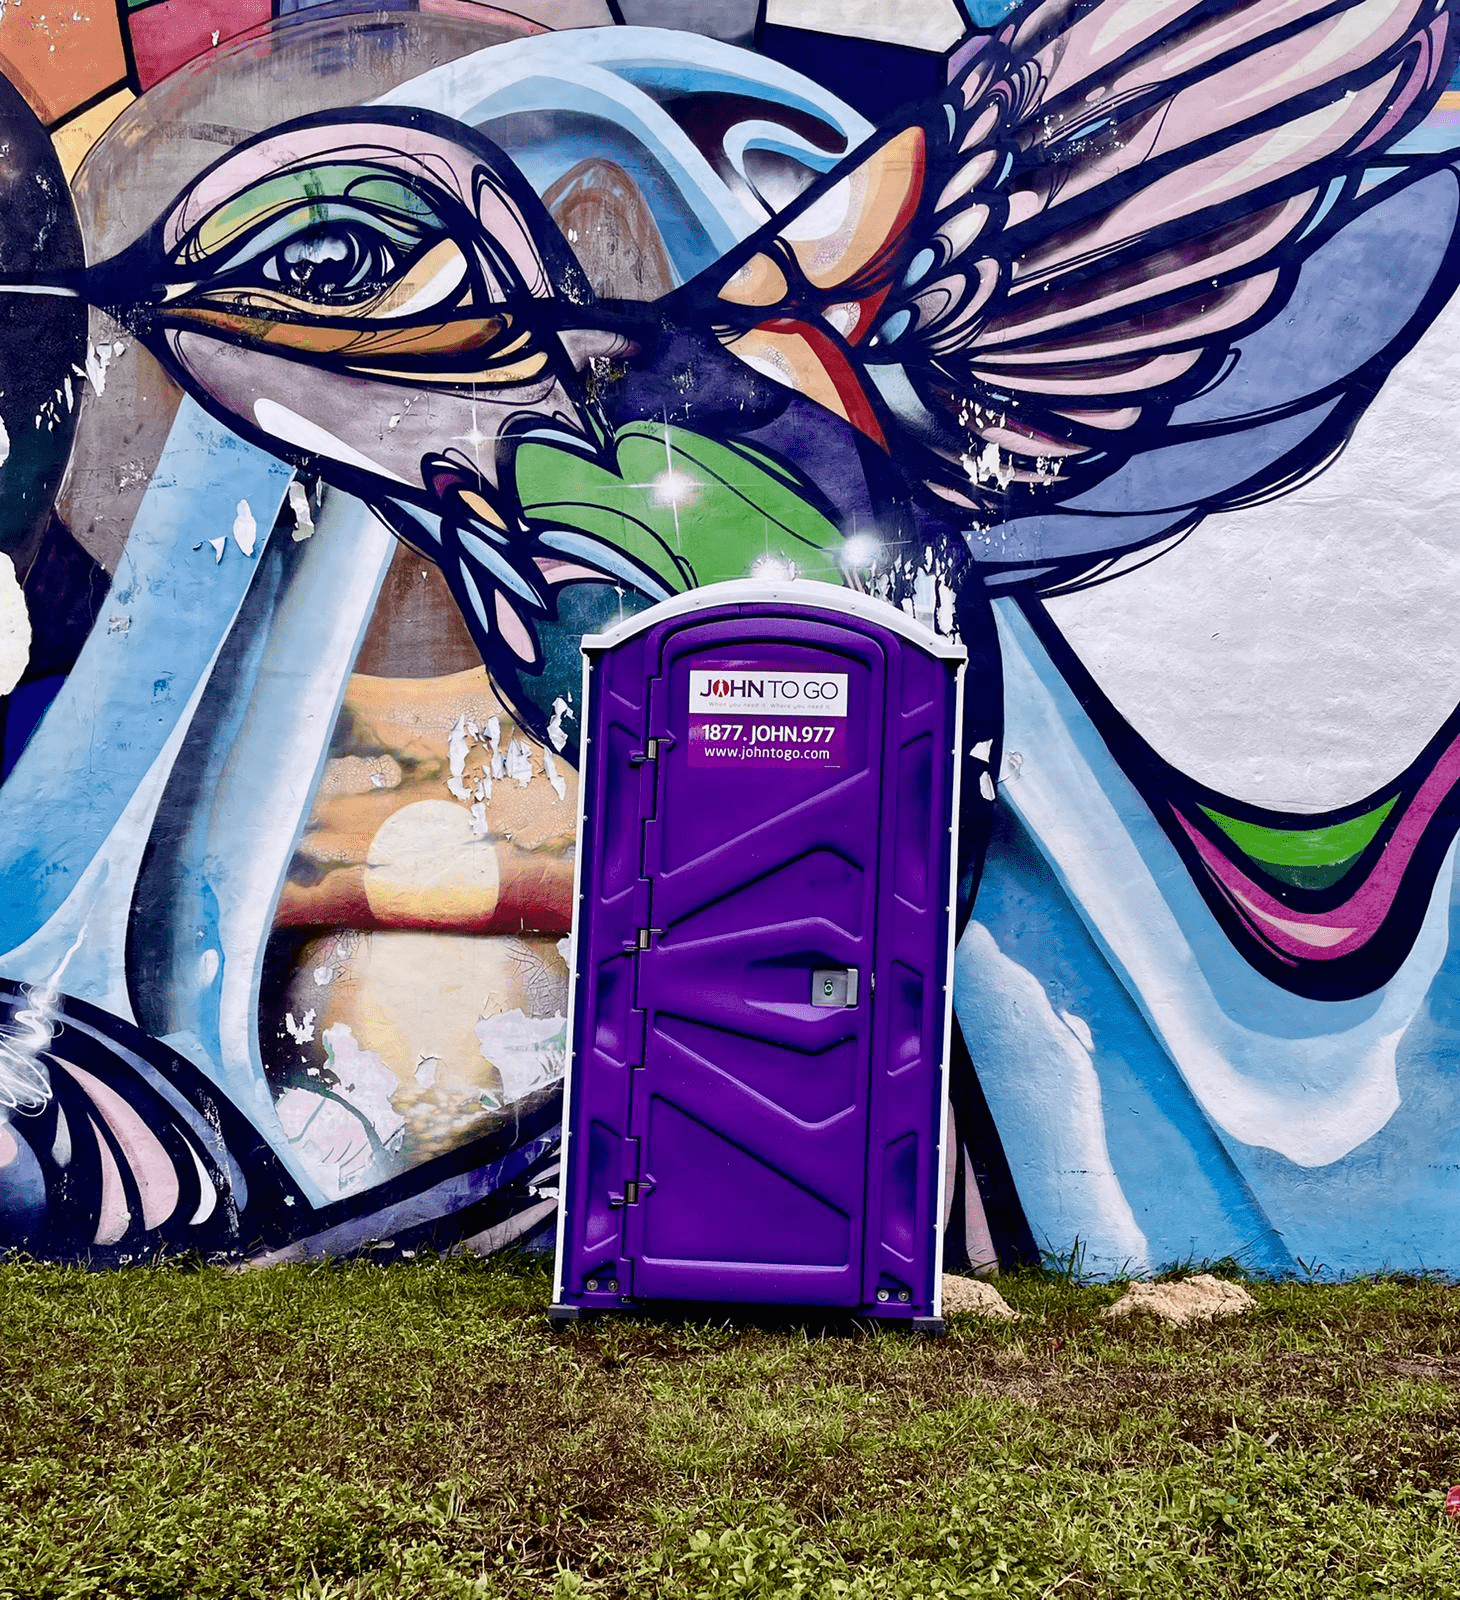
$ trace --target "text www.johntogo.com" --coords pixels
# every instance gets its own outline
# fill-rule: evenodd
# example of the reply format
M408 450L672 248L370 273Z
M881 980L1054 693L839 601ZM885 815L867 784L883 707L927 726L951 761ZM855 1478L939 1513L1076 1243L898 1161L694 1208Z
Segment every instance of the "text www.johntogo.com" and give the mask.
M704 750L705 757L732 760L761 758L788 761L828 761L833 753L827 748L806 748L769 745L731 746L705 745Z

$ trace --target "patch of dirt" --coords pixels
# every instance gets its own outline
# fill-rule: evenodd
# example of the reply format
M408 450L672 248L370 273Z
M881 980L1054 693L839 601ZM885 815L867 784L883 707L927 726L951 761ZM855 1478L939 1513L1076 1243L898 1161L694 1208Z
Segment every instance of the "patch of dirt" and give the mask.
M1460 1378L1460 1370L1454 1364L1436 1360L1414 1359L1392 1359L1383 1364L1394 1374L1401 1377L1430 1381L1453 1382Z
M963 1312L1004 1319L1017 1319L1019 1315L1003 1298L991 1284L981 1280L945 1273L942 1279L942 1305L945 1315Z
M1182 1280L1155 1284L1134 1283L1127 1293L1103 1313L1109 1317L1146 1313L1179 1326L1242 1314L1256 1308L1256 1301L1241 1285L1206 1274L1199 1274Z

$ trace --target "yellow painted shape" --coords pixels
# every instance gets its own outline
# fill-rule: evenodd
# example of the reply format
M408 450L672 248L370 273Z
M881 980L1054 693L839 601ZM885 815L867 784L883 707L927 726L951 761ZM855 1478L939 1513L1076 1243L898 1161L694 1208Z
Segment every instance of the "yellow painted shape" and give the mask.
M547 365L547 354L539 351L521 362L484 367L476 371L432 373L422 373L375 366L371 361L356 362L357 369L367 374L409 382L428 382L440 385L479 385L486 388L503 387L526 381L541 374Z
M97 104L73 117L53 132L53 144L67 182L73 179L86 155L94 144L110 127L135 97L129 88L123 88Z
M761 252L742 265L726 282L720 290L720 298L732 304L755 307L771 307L788 295L787 281L781 270L768 255Z
M405 275L372 305L371 315L385 317L418 314L432 303L427 297L433 295L438 302L460 284L466 273L466 261L455 241L448 238L439 242L422 255L409 273Z
M505 530L506 526L504 519L495 507L479 493L473 490L462 490L459 495L461 499L475 515L487 524Z
M925 134L915 126L888 140L785 227L781 234L811 285L828 291L852 280L894 242L912 216L921 188L925 166Z

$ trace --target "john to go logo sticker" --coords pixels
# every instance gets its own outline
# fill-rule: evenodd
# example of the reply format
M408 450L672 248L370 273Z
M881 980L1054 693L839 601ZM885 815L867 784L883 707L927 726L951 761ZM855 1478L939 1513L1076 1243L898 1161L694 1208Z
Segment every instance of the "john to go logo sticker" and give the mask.
M790 672L779 668L737 664L733 667L691 669L689 691L689 763L694 766L784 769L786 765L844 766L849 693L847 673Z

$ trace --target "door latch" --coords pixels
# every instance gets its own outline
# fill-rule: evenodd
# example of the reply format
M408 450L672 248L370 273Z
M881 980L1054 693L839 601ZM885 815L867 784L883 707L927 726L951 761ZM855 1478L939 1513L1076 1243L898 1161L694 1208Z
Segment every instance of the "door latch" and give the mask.
M628 758L630 765L636 767L658 760L662 749L666 749L674 743L674 739L668 735L646 738L644 749L631 752Z
M818 1008L853 1008L858 1004L859 974L857 968L839 968L835 969L815 969L811 975L811 1005Z

